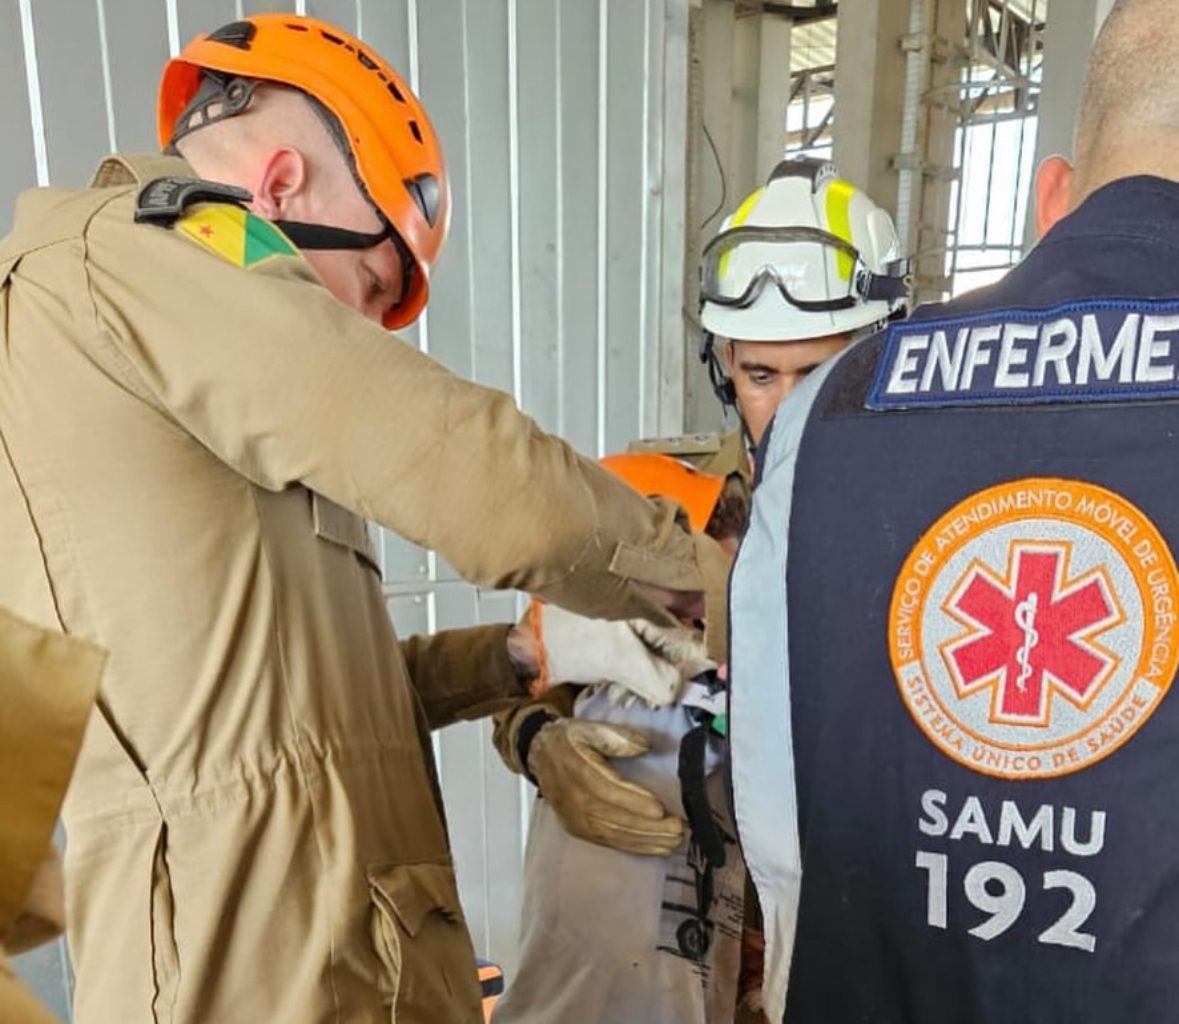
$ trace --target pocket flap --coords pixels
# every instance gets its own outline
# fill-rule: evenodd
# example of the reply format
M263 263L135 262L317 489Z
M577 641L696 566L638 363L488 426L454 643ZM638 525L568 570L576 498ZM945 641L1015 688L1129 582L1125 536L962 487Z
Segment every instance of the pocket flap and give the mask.
M395 916L399 924L411 937L416 936L426 918L436 912L449 922L458 922L462 920L453 871L448 862L419 862L369 869L368 877L375 901Z
M343 507L313 491L312 502L314 528L317 536L351 550L381 576L380 562L365 520Z

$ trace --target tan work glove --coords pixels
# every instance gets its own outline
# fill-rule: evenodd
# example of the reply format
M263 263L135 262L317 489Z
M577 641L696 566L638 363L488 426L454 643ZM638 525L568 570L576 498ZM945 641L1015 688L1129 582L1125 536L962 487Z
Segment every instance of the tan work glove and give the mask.
M707 656L703 634L686 628L661 626L644 620L634 619L626 623L650 650L677 668L683 682L689 680L718 667ZM640 703L651 703L631 689L618 683L610 682L607 688L607 695L611 702L626 707L632 707Z
M534 692L543 693L551 682L592 684L605 681L617 688L635 694L653 707L665 706L675 700L683 681L716 666L707 659L702 640L689 630L658 626L642 620L611 621L586 618L539 601L533 601L526 619L535 635L540 653L539 685Z
M607 762L606 757L633 757L645 753L649 746L637 731L602 722L560 718L547 722L533 737L527 756L527 767L566 831L578 838L632 854L666 857L682 843L685 825L679 817L668 813L653 793L618 774Z

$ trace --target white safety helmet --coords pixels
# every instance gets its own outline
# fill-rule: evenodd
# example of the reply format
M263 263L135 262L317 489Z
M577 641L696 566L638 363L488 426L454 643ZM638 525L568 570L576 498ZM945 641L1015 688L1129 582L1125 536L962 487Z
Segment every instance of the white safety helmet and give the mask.
M719 232L704 249L701 262L700 320L706 335L750 341L794 341L845 333L882 323L903 309L907 300L907 261L901 259L899 241L891 218L864 193L840 177L834 163L812 159L792 159L778 164L766 185L753 193L723 223Z

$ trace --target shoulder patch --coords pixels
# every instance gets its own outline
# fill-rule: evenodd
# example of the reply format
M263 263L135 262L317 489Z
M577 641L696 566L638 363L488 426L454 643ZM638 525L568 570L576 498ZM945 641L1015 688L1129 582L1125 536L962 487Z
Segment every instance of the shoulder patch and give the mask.
M298 256L298 250L282 232L270 222L240 207L208 202L183 215L175 224L175 230L232 263L248 270L273 256Z
M137 223L154 223L169 227L182 216L188 207L197 203L210 202L228 203L237 206L249 202L253 195L247 190L226 184L193 178L175 177L161 177L148 182L139 192L134 218Z
M632 442L628 447L629 452L655 453L673 456L696 456L711 455L721 451L721 437L715 433L699 433L674 437L645 439Z
M873 411L930 407L1179 399L1179 304L1175 301L1142 300L1084 300L1041 310L1014 309L975 314L954 319L913 320L889 326L874 382L864 406Z

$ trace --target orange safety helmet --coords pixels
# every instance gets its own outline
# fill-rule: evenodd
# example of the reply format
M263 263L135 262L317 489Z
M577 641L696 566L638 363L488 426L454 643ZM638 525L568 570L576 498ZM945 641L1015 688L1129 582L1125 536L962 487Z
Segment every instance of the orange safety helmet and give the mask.
M346 32L316 18L274 13L251 16L193 40L165 67L160 85L157 120L161 147L167 147L176 135L177 123L200 89L203 71L279 83L298 88L318 101L337 118L347 135L355 171L371 200L404 242L414 266L404 298L384 319L385 327L395 329L413 323L427 303L430 271L440 254L450 223L450 189L440 142L419 100L398 74L371 49Z
M666 455L653 453L626 453L602 457L600 463L645 497L664 497L676 501L687 511L692 530L703 532L709 522L725 485L724 477L701 472L690 466Z

